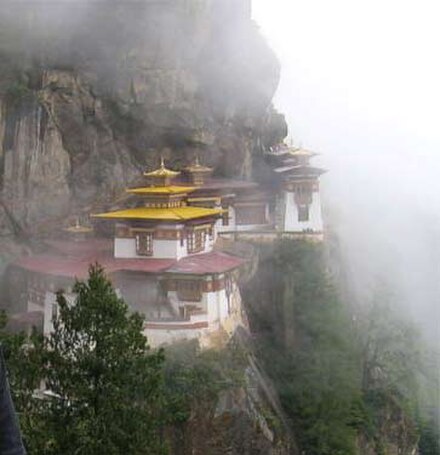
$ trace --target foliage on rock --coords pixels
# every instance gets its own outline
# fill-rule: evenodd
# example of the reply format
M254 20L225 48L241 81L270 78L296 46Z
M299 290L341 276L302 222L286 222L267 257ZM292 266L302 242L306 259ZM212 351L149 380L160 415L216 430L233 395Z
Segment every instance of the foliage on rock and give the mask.
M375 453L385 453L392 446L406 454L411 454L424 430L416 428L421 406L419 390L421 372L427 371L421 363L423 346L412 326L398 317L387 302L387 293L381 290L372 304L367 304L364 310L357 313L338 296L327 270L323 246L300 241L282 241L273 248L262 248L260 269L245 293L252 329L256 332L260 353L277 387L284 408L290 419L301 449L308 454L348 455L363 452L358 442L364 438L368 441L364 446L372 447ZM433 428L432 419L427 428ZM428 443L425 437L420 444ZM433 438L427 430L427 438Z

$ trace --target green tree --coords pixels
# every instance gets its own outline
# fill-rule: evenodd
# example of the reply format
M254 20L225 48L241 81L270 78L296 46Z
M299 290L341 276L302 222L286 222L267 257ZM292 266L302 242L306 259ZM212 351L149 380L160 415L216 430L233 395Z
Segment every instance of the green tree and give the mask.
M411 447L419 441L419 449L422 454L438 453L438 425L435 413L438 400L438 368L436 353L428 349L428 346L421 337L414 324L403 317L397 301L383 284L375 289L371 302L358 312L357 331L360 346L359 353L363 399L368 418L369 427L364 428L364 432L376 443L376 451L383 443L380 429L389 425L390 416L400 415L400 425L396 426L395 437L399 431L405 436L400 438L399 444L407 443ZM406 448L402 446L400 450L404 452Z
M347 455L355 453L356 427L362 413L359 373L357 369L357 350L350 317L333 286L325 266L323 247L302 241L285 240L278 243L269 251L260 250L261 261L258 273L249 286L249 294L245 294L250 311L252 328L259 334L260 353L277 388L285 411L291 421L301 450L310 455ZM264 302L266 310L256 315L259 300Z
M163 374L162 369L164 358L162 351L150 352L146 338L142 335L143 318L137 314L130 313L126 304L117 295L100 267L94 265L90 269L88 281L77 281L73 289L76 301L70 303L62 291L58 293L59 316L54 322L53 334L42 341L42 345L35 344L32 349L41 352L42 375L47 392L45 398L34 401L33 412L39 423L26 438L30 453L59 454L160 454L166 452L160 436L163 419Z
M362 387L364 392L377 390L403 397L411 406L415 399L414 394L417 389L417 373L421 368L421 341L415 326L405 321L397 311L393 309L393 305L397 308L398 302L393 301L393 295L382 285L375 290L371 303L358 311L357 324L357 332L360 344L360 355L362 375Z

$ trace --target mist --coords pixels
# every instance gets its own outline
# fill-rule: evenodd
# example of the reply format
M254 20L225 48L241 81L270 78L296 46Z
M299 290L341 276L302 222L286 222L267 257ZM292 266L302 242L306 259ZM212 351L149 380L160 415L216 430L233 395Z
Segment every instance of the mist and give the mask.
M440 64L436 56L440 33L436 21L440 6L434 1L374 1L274 0L253 0L253 17L279 57L282 67L280 84L275 100L276 107L287 116L290 138L294 143L321 153L316 162L329 170L322 183L328 229L337 233L358 300L363 302L378 281L385 281L396 295L396 301L411 319L416 320L428 339L439 340L440 298L440 184L437 177L440 167L440 132L438 127L440 98Z

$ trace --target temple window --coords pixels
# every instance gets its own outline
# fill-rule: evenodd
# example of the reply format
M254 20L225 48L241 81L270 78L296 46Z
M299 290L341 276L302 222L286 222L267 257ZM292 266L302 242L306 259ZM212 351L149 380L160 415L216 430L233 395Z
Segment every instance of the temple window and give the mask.
M307 205L301 205L299 206L298 207L298 221L301 222L309 221L309 206Z
M202 300L202 294L201 283L198 281L182 280L177 283L177 296L180 301L190 301L197 302Z
M253 225L264 224L267 222L266 217L266 205L250 205L248 206L243 206L237 207L236 212L236 225Z
M143 256L151 256L153 253L153 237L152 233L148 232L144 232L146 233L137 233L136 236L136 251L138 255Z
M205 235L206 235L204 230L196 230L188 234L188 252L191 253L196 253L202 251L203 251L205 242Z

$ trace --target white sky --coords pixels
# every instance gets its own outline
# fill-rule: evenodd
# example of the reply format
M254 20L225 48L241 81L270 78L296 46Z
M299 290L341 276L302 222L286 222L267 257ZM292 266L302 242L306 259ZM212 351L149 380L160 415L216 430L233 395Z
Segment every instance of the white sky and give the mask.
M253 0L254 16L283 64L283 77L276 103L288 114L294 136L304 136L303 141L316 140L317 133L308 131L311 122L326 120L330 126L336 127L338 133L344 131L343 123L352 126L362 122L366 126L381 130L385 127L396 128L402 139L440 146L439 112L440 106L440 60L438 56L438 46L440 42L440 1L433 0ZM412 143L410 148L404 147L403 152L413 152ZM421 154L432 152L419 150Z
M357 261L358 272L369 270L371 274L391 270L408 290L407 298L429 318L430 310L440 307L440 287L434 288L426 280L440 283L440 117L440 0L253 0L253 16L282 63L282 74L280 86L275 99L276 108L285 113L294 142L322 153L319 162L330 170L324 178L324 194L337 222L339 231L346 234L347 247L360 254Z

